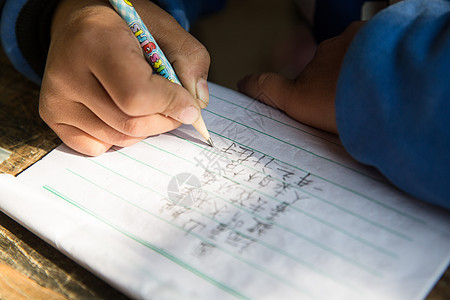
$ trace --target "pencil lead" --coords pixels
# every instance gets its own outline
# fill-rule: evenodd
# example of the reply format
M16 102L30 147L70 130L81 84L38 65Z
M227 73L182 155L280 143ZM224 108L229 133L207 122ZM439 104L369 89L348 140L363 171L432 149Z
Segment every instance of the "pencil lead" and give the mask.
M210 146L214 148L215 147L213 143L211 138L210 137L207 141Z

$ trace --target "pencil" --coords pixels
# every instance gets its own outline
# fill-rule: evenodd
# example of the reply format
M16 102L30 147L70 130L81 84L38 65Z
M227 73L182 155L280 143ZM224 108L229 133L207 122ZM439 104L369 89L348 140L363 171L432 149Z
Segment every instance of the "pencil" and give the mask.
M127 24L138 40L140 44L146 59L156 73L168 79L170 81L182 85L170 63L153 37L138 14L130 1L126 0L109 0L110 3L116 11ZM198 120L192 124L197 131L198 131L211 147L215 147L201 115L201 113Z

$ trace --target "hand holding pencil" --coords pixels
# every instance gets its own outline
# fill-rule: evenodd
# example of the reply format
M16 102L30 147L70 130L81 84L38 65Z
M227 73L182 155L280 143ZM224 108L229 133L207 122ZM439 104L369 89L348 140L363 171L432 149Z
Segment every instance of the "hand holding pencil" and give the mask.
M152 33L170 60L183 86L174 84L162 76L153 73L143 54L140 43L127 25L105 0L62 0L55 13L52 26L51 43L40 98L40 114L46 122L68 146L84 154L91 155L98 155L106 151L112 146L129 146L148 136L172 130L182 123L191 124L200 118L200 108L206 107L209 97L206 81L209 67L209 55L206 49L170 16L156 5L146 0L134 0L133 2L149 29L158 28Z
M143 51L143 53L149 64L152 66L154 73L162 76L172 82L177 84L182 85L169 61L164 54L154 38L147 28L145 24L140 17L129 0L109 0L109 1L116 11L124 20L130 28L133 33L136 37ZM213 147L213 143L204 123L202 116L200 115L198 119L193 123L193 125L205 139L211 147ZM206 104L200 97L200 100Z

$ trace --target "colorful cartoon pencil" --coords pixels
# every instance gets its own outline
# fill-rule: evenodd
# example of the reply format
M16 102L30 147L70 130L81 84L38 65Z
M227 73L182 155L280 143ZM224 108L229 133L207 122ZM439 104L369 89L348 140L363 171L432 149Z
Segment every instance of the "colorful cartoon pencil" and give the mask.
M170 63L161 50L156 41L150 33L130 1L126 0L109 0L110 3L116 11L128 25L138 40L142 48L145 57L156 73L177 84L182 85ZM195 123L192 124L197 131L202 135L211 147L215 147L214 146L208 131L201 115Z

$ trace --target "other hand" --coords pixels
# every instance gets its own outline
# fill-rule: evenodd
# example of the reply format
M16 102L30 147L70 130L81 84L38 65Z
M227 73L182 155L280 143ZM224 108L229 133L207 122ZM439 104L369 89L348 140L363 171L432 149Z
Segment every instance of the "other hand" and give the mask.
M274 73L265 73L250 75L244 78L239 82L238 87L240 91L262 102L284 111L293 118L301 122L314 127L331 132L337 133L336 119L335 114L335 99L336 89L340 68L347 49L359 29L363 26L364 22L354 22L340 35L325 41L318 45L315 55L311 61L295 80L289 80L278 74Z

